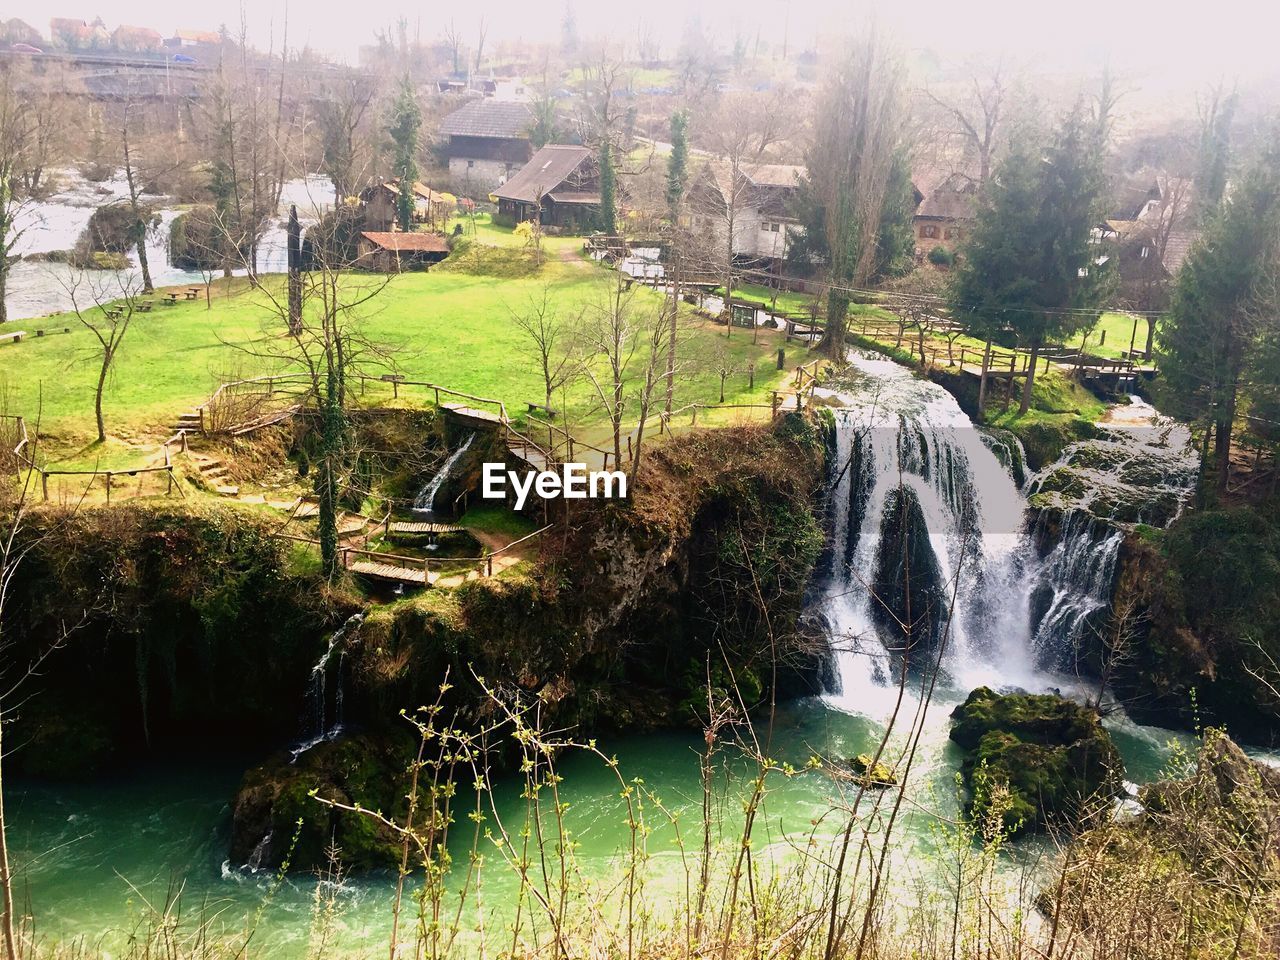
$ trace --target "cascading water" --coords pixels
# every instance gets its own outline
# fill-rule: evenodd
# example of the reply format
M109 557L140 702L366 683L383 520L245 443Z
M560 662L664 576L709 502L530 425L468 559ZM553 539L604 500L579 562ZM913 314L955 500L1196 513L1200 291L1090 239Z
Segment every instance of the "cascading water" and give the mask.
M458 448L451 453L440 468L431 478L418 494L412 508L414 513L427 515L432 513L434 509L435 498L440 489L448 478L452 469L469 448L475 437L475 433L471 433Z
M890 361L853 356L850 390L819 391L834 406L835 430L829 514L832 528L828 563L817 601L819 615L832 642L836 691L828 699L837 707L878 717L889 714L897 697L896 672L930 664L944 638L943 682L960 694L979 684L1030 689L1073 686L1074 655L1087 630L1109 611L1124 527L1138 522L1168 523L1179 511L1195 473L1186 432L1137 399L1110 413L1099 438L1073 445L1058 462L1028 481L1025 496L1011 477L1022 455L1014 442L978 431L948 392ZM1027 528L1028 505L1039 509L1036 527Z
M1138 397L1129 397L1128 403L1114 406L1102 423L1100 436L1071 445L1057 461L1028 482L1031 504L1040 510L1035 539L1049 548L1031 577L1033 646L1040 661L1059 670L1074 670L1079 653L1093 632L1101 628L1111 605L1118 559L1126 526L1141 523L1164 527L1179 514L1195 482L1196 457L1187 428L1162 416Z
M824 585L820 615L833 642L838 690L830 699L839 707L877 716L891 708L897 686L889 682L907 652L907 666L923 663L945 637L944 671L958 683L1021 682L1035 673L1029 656L1025 590L1018 589L1030 554L1022 531L1025 502L1006 469L948 392L890 361L855 356L850 359L856 380L850 392L822 391L836 406L831 521L830 569ZM910 591L902 589L904 567L910 569ZM955 614L948 616L954 592Z
M336 672L336 681L332 714L330 714L327 690L328 684L329 665L335 651L364 621L364 614L360 612L353 615L336 631L332 634L325 650L310 672L305 704L303 738L291 751L293 760L318 744L334 738L341 732L343 715L343 667L346 651L340 651Z

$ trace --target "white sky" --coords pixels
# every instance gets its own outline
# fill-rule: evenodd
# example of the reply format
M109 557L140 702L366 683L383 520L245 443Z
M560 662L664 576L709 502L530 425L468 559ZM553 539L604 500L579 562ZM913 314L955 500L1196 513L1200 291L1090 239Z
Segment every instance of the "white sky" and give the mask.
M946 57L1000 51L1059 66L1093 69L1105 57L1128 73L1145 73L1158 65L1167 76L1195 82L1223 77L1268 75L1276 71L1276 45L1280 32L1280 3L1269 0L923 0L621 0L572 0L580 37L634 38L640 20L669 52L679 40L688 17L697 14L708 32L722 34L730 44L736 20L745 34L781 41L784 19L789 21L793 49L872 12L905 46L929 48ZM438 35L450 18L471 37L482 14L489 25L488 45L506 39L555 40L559 35L565 0L474 0L464 3L435 0L388 0L366 7L343 0L274 0L209 0L179 5L169 0L4 0L0 16L19 16L47 34L49 16L102 17L110 29L121 23L152 26L166 34L178 28L213 29L224 23L236 28L244 8L252 38L263 47L274 31L277 41L288 8L291 46L306 44L332 55L353 59L357 48L401 14L421 24L423 38Z

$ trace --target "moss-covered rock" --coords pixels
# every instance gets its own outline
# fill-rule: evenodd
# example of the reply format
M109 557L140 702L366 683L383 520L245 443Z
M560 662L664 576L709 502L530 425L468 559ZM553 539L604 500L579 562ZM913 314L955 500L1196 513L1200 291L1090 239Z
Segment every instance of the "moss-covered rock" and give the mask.
M970 795L970 814L981 819L991 808L996 785L1008 787L1007 810L1001 811L1006 829L1015 834L1054 824L1068 823L1085 812L1089 802L1116 796L1122 783L1123 763L1095 711L1055 695L999 694L980 686L953 712L950 738L963 748L962 774Z
M868 754L859 754L847 762L856 780L865 786L875 788L886 788L897 784L898 780L895 772L884 760L877 760Z
M287 860L291 869L308 869L326 863L331 843L340 849L342 864L357 869L387 866L400 856L402 837L368 813L345 809L321 802L327 800L404 821L409 766L415 756L412 736L373 736L359 735L318 743L295 759L288 753L279 754L245 774L233 804L230 858L233 863L272 868Z

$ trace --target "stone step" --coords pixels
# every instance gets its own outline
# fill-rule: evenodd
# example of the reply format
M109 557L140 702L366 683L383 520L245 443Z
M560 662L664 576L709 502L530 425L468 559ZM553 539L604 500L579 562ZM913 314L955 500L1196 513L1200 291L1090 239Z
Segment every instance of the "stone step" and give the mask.
M219 485L214 488L216 493L222 496L229 497L234 497L238 495L239 491L238 486L224 485Z

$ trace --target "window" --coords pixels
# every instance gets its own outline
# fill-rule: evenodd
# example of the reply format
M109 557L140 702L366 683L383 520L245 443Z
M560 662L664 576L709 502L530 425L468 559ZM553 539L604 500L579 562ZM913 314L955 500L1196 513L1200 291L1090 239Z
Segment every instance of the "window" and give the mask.
M475 164L475 160L467 160L467 168L470 169L474 168Z
M770 230L770 223L767 221L762 221L760 225L760 229L766 232Z
M775 222L770 224L770 232L779 232L780 228L780 224Z
M948 240L952 239L953 233L952 228L945 228L944 231L943 238Z
M930 225L922 225L920 229L920 236L923 238L937 238L937 227L934 225L928 224Z

